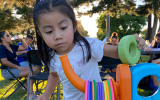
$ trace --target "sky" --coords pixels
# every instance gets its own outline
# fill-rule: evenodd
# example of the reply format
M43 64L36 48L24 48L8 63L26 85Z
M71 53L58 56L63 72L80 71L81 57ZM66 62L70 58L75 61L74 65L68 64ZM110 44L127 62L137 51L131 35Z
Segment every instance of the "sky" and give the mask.
M99 14L95 14L91 17L87 16L83 16L78 19L81 20L81 23L84 28L84 30L87 30L89 35L91 36L89 37L98 37L96 35L98 31L97 24L96 25L96 20L99 16Z
M89 37L98 37L96 35L98 31L97 26L96 20L97 20L100 15L98 14L93 14L93 16L91 17L87 16L83 16L79 18L76 19L81 20L82 26L83 26L85 30L87 30L89 35L91 36ZM143 5L143 3L144 5L143 0L133 0L135 1L137 5L136 5L138 8L138 5ZM81 11L85 11L86 13L86 11L92 9L90 7L86 8L87 7L82 7L78 10L81 12ZM146 26L144 26L142 30L147 28L148 27L147 24L148 26L148 21ZM153 21L153 16L152 19Z
M82 25L84 28L84 30L87 30L89 35L91 36L89 37L98 37L96 35L98 31L96 21L100 15L98 14L93 14L92 17L86 16L82 16L79 18L76 19L79 20L80 20ZM86 11L91 10L91 6L89 7L83 7L85 6L79 8L79 12L88 12ZM76 9L75 11L74 9L75 13L77 13Z

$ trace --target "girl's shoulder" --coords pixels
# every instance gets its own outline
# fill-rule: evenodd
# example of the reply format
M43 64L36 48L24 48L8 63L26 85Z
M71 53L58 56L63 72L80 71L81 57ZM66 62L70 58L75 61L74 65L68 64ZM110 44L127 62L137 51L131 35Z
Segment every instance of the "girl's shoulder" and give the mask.
M86 37L85 38L88 42L92 42L92 41L96 40L96 38Z
M93 43L95 41L99 39L89 37L85 37L85 38L89 43Z
M90 44L96 43L94 44L101 42L105 43L106 42L106 38L102 41L96 38L85 37L85 38L89 43Z

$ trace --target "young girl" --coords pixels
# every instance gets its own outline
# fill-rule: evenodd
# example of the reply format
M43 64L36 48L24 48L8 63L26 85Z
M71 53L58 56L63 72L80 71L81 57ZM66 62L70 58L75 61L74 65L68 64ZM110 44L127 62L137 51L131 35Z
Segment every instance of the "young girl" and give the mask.
M80 78L86 81L86 80L90 80L91 81L96 80L96 82L100 82L102 81L99 73L98 62L102 60L103 55L115 58L119 58L118 55L118 48L119 47L106 44L103 42L97 39L93 38L85 38L80 35L76 28L77 24L74 12L72 8L70 6L66 1L67 0L40 0L42 1L37 1L33 11L33 18L35 26L37 40L37 44L40 57L44 63L46 68L50 69L51 73L48 78L48 82L45 91L45 93L39 96L38 96L37 100L49 100L49 98L52 93L60 80L62 82L63 88L63 99L66 100L84 100L85 95L74 87L73 86L68 80L65 75L60 61L59 56L61 56L67 54L70 62L74 71ZM141 50L144 46L145 42L141 37L140 39L136 33L135 35L136 37L139 42L139 47Z

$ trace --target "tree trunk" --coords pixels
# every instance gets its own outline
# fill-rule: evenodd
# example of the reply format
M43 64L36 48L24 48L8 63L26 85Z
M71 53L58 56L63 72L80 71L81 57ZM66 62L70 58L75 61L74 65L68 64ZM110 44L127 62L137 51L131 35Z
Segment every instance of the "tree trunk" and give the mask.
M158 32L160 32L160 18L159 21L159 25Z
M150 35L150 36L149 40L151 44L152 40L153 42L154 36L156 33L157 25L157 21L158 19L155 13L154 15L154 21L152 31Z
M110 36L110 14L109 14L107 15L106 16L106 34L107 42L109 40Z
M152 21L151 20L152 16L151 18L151 13L148 17L148 29L147 40L151 39L150 38L150 35L152 31L151 24Z

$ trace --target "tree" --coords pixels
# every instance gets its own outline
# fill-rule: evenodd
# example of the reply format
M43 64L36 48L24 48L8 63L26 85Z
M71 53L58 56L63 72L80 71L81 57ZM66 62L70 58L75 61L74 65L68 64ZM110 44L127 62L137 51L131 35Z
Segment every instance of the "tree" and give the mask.
M147 36L146 38L147 34L147 29L143 29L145 30L142 30L140 34L142 38L146 40Z
M160 13L159 9L160 5L159 7L160 1L158 0L144 0L145 4L138 7L135 11L138 15L143 14L144 15L148 15L153 14L154 16L154 21L152 31L150 34L149 42L150 41L151 43L154 38L154 36L156 32L157 26L158 28L157 23L158 19L160 19ZM160 26L159 27L160 29Z
M97 28L98 28L97 37L98 39L103 40L106 36L105 32L106 34L106 15L105 14L101 14L101 15L97 20L97 25L98 23Z
M120 38L126 35L131 35L137 33L139 34L140 33L143 26L146 25L146 17L144 16L136 16L132 14L127 14L127 13L123 15L118 16L120 17L119 18L115 17L117 16L111 17L111 20L110 33L117 32L119 37ZM97 28L99 28L98 32L97 33L97 38L101 40L103 40L105 38L106 32L106 14L102 14L97 20Z
M79 12L79 14L88 15L92 16L95 13L102 13L106 12L104 13L109 14L113 17L114 16L119 16L119 11L123 11L122 14L125 14L126 12L128 13L132 13L135 8L136 4L131 0L132 1L126 0L124 0L124 2L120 0L67 0L73 7L78 9L79 8L82 6L92 6L92 9L84 13L83 12ZM125 5L124 3L125 1Z
M90 15L91 17L93 13L104 13L105 11L106 15L109 14L111 15L111 17L115 16L119 17L119 13L123 14L122 15L126 13L131 14L135 14L136 16L145 15L143 16L147 17L151 14L152 14L156 17L154 18L154 22L153 26L154 24L152 31L150 35L150 43L153 39L154 35L156 31L157 25L157 21L160 17L160 10L159 12L160 5L159 7L160 3L160 0L143 0L144 4L139 6L138 7L137 9L136 4L133 0L122 0L124 1L120 0L68 0L72 6L78 8L85 5L88 6L88 5L92 5L92 9L88 11L87 12L87 13L80 12L79 14ZM94 2L98 2L98 5L95 5ZM159 27L160 29L160 26Z
M85 37L86 35L88 38L88 31L84 30L84 28L81 23L81 21L77 21L77 29L81 35Z
M11 33L15 33L20 32L29 28L34 28L33 25L32 15L32 11L34 3L37 0L27 0L29 1L25 0L1 0L0 3L0 20L1 24L0 27L0 31L3 30L7 30L13 32ZM18 18L17 15L20 15Z

